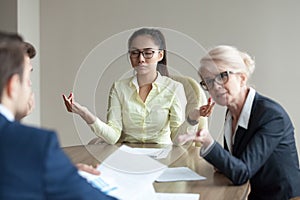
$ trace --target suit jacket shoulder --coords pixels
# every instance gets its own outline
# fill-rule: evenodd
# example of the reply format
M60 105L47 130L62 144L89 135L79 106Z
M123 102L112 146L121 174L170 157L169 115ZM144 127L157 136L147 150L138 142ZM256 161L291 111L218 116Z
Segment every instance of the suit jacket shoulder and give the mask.
M110 199L110 198L91 186L87 181L78 175L77 170L61 149L55 132L50 130L36 128L23 125L17 122L9 122L0 114L0 159L3 164L0 165L0 199L31 199L29 200L42 199Z

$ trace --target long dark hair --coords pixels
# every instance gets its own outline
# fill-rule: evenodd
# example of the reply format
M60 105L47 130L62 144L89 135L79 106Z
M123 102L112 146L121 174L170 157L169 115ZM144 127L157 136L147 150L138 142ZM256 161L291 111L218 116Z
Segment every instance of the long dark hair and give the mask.
M157 70L161 75L165 76L169 76L169 73L167 67L167 55L166 44L164 36L160 30L151 28L143 28L134 32L131 36L128 41L128 48L130 48L132 42L137 36L146 35L150 35L153 40L155 44L159 46L159 49L164 51L164 56L162 60L158 62L157 66Z

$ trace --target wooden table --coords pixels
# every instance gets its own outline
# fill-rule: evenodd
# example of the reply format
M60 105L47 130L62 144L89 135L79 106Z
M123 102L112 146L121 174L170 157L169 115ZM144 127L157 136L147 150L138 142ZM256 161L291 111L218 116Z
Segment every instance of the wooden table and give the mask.
M199 148L190 144L179 147L173 146L171 151L167 158L158 160L170 167L177 167L184 166L188 167L208 179L199 181L186 181L162 183L153 183L154 187L157 192L180 193L200 193L200 200L236 200L247 199L247 195L249 190L249 183L239 186L234 186L231 181L222 174L214 171L213 167L202 158L199 155ZM87 145L67 147L63 148L64 150L69 156L74 163L80 162L94 165L102 161L119 147L120 145L97 144L95 145ZM128 146L137 147L163 147L162 145L148 144L128 144Z

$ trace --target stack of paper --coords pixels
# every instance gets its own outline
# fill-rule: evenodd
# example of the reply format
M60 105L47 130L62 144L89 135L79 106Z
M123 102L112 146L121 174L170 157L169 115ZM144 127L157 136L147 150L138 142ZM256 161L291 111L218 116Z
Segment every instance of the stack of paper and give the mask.
M172 146L170 146L166 148L133 148L135 153L146 155L151 157L155 159L162 159L167 157L169 153L172 149Z
M141 199L150 200L156 199L156 195L155 191L153 187L153 183L155 180L167 167L159 162L147 156L138 154L130 153L129 151L130 147L123 145L108 157L102 162L98 169L101 173L101 175L97 176L82 172L79 173L86 178L93 185L98 188L102 191L109 195L117 198L123 200L137 200Z
M102 165L104 165L109 168L113 169L117 171L123 172L127 174L147 174L158 171L163 172L161 171L167 168L167 167L161 163L149 157L142 154L134 153L131 147L125 146L127 145L123 145L107 158L103 161Z
M123 145L102 162L98 169L102 174L99 176L92 175L85 172L79 171L79 174L86 178L94 187L98 188L104 193L122 200L139 200L172 199L192 200L199 199L199 194L156 193L153 186L153 181L164 181L193 180L203 180L204 178L187 168L169 168L161 163L146 155L134 152L133 148Z

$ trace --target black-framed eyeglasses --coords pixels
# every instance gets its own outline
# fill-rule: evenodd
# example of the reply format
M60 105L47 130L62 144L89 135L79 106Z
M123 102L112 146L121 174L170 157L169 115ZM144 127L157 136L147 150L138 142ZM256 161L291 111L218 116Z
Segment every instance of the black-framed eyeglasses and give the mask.
M200 82L201 87L205 90L207 91L213 88L214 86L215 81L218 84L226 84L228 82L229 78L229 74L235 74L235 72L229 71L224 71L214 77L216 78L210 79L204 79L204 80Z
M129 52L128 52L131 58L138 58L140 55L141 53L145 59L151 59L153 56L155 52L157 52L161 51L160 49L156 50L152 49L145 49L142 51L136 49L134 50L129 50Z

